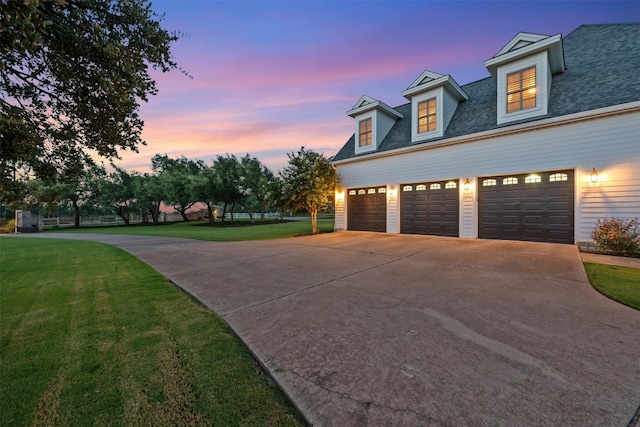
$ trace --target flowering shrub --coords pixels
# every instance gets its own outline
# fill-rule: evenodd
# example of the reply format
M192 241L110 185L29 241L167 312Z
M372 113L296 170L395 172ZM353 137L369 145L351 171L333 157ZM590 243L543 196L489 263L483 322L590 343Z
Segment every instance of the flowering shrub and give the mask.
M619 255L628 255L637 256L640 251L640 229L638 219L605 218L598 220L591 236L594 241L600 248L606 252Z

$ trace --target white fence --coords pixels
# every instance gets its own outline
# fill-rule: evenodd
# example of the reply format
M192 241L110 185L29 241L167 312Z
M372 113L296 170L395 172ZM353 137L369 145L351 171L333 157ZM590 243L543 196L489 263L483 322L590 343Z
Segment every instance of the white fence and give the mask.
M250 215L247 213L236 213L230 214L232 213L228 212L226 214L226 218L231 218L232 215L234 219L246 218L250 218ZM280 215L276 212L265 212L264 214L265 218L268 218L277 217ZM262 215L259 213L252 213L254 219L259 219ZM218 218L220 218L219 215Z
M124 225L125 223L121 217L115 216L100 216L88 217L84 216L80 218L80 227L97 226L111 226ZM68 228L74 227L75 223L74 217L57 217L55 218L41 218L41 229ZM137 216L131 215L129 223L132 224L138 224L143 222L141 216Z
M125 225L124 220L118 216L82 216L80 219L80 227L103 226L112 226ZM39 229L43 230L59 228L70 228L74 227L74 217L65 216L67 217L43 218L40 219L40 225ZM178 222L183 220L182 216L177 213L160 214L159 222ZM129 224L139 224L143 222L142 216L131 214ZM233 213L233 219L249 218L249 213ZM265 212L265 218L278 217L279 214L275 212ZM261 213L253 213L254 220L259 220ZM227 212L226 217L227 221L231 219L231 213ZM192 220L204 219L202 218L189 218ZM186 214L190 217L192 215Z

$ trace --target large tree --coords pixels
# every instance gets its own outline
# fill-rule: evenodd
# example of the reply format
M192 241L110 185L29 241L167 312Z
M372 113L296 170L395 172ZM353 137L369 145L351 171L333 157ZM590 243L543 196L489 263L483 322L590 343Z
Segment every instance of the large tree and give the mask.
M313 234L318 233L317 222L318 213L328 206L338 181L338 175L329 159L322 154L307 150L303 147L296 153L288 154L289 160L288 165L280 173L283 183L283 190L284 199L289 207L295 210L304 209L310 214Z
M192 176L190 185L197 200L206 204L208 212L208 220L210 225L213 225L215 219L214 210L215 203L219 202L222 198L224 191L222 187L222 180L219 175L218 172L213 165L209 167L202 161L198 161L199 170L198 174Z
M177 67L170 55L170 44L177 39L176 34L168 32L161 27L159 18L145 0L0 0L0 166L3 189L12 187L6 181L16 181L18 173L30 171L48 180L67 167L67 161L93 152L107 159L117 158L119 149L136 151L140 144L143 122L139 116L139 104L157 92L155 81L149 74L150 68L168 71Z
M96 179L96 190L93 196L92 201L103 208L107 208L121 218L128 225L130 222L130 217L132 213L139 213L141 208L138 204L135 191L135 181L138 175L134 172L130 173L113 165L114 171L108 174L103 174Z
M172 207L181 214L185 222L189 221L186 213L193 205L199 201L192 184L192 177L198 175L200 171L200 166L197 162L190 160L183 156L176 159L169 158L167 155L155 155L152 159L152 169L156 173L165 192L164 202Z
M248 154L240 160L240 164L241 186L246 194L254 198L257 202L259 206L261 217L261 222L264 222L264 216L266 205L268 201L270 193L273 189L274 174L256 158L252 157ZM248 209L249 213L252 210Z

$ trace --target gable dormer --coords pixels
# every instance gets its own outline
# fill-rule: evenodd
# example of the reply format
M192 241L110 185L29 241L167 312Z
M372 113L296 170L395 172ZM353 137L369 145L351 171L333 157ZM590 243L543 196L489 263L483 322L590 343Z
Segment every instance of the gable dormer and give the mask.
M388 133L395 122L404 116L384 103L365 95L364 94L347 114L356 120L355 137L355 154L360 154L375 151Z
M438 137L442 137L460 102L469 99L467 95L451 76L429 71L425 71L401 94L412 103L411 131L411 142L417 142Z
M548 107L552 76L565 71L564 55L561 35L550 36L528 33L519 33L492 58L485 61L485 65L497 84L497 123L502 124L547 115Z

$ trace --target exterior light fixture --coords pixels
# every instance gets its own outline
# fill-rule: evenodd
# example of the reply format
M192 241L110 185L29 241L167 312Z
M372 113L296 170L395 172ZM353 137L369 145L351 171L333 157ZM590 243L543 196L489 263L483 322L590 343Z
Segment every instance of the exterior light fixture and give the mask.
M470 192L470 188L471 184L468 178L466 178L464 183L463 186L465 194Z
M599 175L594 166L590 175L590 181L592 184L596 184L597 183L599 179Z

